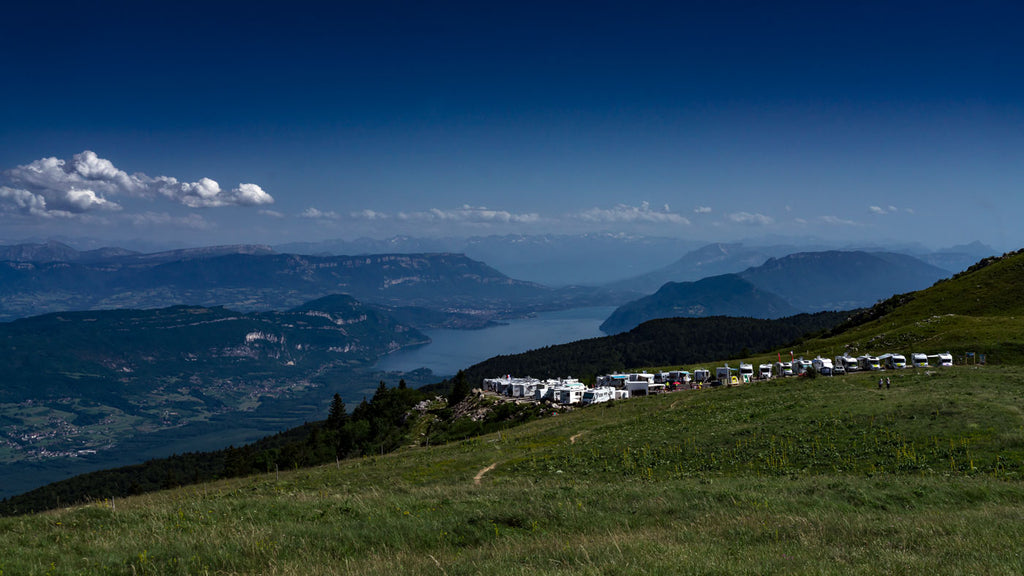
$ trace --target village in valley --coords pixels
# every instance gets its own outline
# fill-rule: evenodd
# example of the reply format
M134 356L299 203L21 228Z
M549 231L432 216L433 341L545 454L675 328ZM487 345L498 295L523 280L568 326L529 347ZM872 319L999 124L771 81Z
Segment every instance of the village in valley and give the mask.
M593 388L572 377L542 380L530 377L516 377L511 375L484 379L482 389L487 392L516 399L568 405L586 405L684 390L697 390L711 387L730 386L787 377L841 376L849 373L953 366L953 355L948 352L935 354L911 353L909 362L904 354L886 353L878 356L868 355L854 357L843 354L831 359L818 356L809 361L792 353L790 361L783 361L780 353L776 362L760 363L756 372L752 363L741 362L737 369L726 364L712 371L704 368L664 371L655 373L639 372L598 375ZM984 364L985 356L968 353L963 360ZM888 379L879 379L879 388Z

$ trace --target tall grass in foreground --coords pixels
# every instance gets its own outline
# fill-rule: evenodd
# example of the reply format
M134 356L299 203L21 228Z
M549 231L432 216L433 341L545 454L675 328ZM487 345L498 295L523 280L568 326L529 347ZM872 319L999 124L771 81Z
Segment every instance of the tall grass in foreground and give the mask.
M872 378L789 380L773 384L679 394L596 407L460 443L281 474L258 476L0 521L0 574L1001 574L1024 573L1024 486L1019 478L1024 425L1023 372L1017 368L957 369L948 372L901 372L892 391L877 391ZM948 464L949 454L960 450L974 465ZM475 484L472 477L493 462L499 465Z

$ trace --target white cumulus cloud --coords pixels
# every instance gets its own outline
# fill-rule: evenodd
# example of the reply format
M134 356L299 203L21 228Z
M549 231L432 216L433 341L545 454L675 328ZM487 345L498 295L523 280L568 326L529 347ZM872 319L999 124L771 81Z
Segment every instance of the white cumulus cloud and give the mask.
M689 220L679 214L664 209L660 211L651 209L649 203L645 201L639 206L634 206L623 204L619 204L609 209L595 207L577 214L576 217L587 222L608 223L628 223L641 222L686 225L690 224Z
M708 214L712 212L712 208L708 206L699 206L693 209L694 213L699 214Z
M739 212L735 213L729 214L727 218L734 223L754 225L769 225L773 223L774 219L768 216L758 213Z
M836 216L831 215L821 216L821 221L826 224L833 225L838 225L855 226L859 224L854 221L850 220L842 219Z
M166 213L148 212L130 215L127 217L136 227L145 228L150 227L155 225L168 226L194 230L205 230L212 229L213 225L198 214L192 213L181 217L175 216Z
M99 157L95 152L87 150L73 156L69 162L55 157L44 158L2 172L6 191L0 198L5 207L38 216L48 215L53 216L80 214L97 211L120 210L123 206L111 198L117 196L151 198L162 196L189 207L200 208L235 205L240 206L257 206L274 203L273 197L256 184L243 183L231 190L225 192L215 180L204 177L195 182L182 182L171 176L150 177L142 173L129 174L118 168L109 160Z
M468 205L464 205L460 208L449 210L434 208L425 211L409 212L398 212L395 217L401 220L412 221L444 222L477 224L500 223L534 223L540 221L540 215L535 213L527 213L519 214L501 210L494 210L483 207L476 207Z
M870 213L877 215L883 215L895 213L899 211L897 207L890 205L884 207L880 206L872 205L868 209Z
M339 219L339 215L332 211L323 211L313 207L309 207L300 214L301 217L314 220L335 220Z

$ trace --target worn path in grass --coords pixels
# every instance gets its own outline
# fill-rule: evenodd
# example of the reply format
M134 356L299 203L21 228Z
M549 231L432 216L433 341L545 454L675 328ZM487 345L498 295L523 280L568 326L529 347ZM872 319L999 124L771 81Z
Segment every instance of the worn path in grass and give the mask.
M495 462L478 471L474 478L474 484L478 485L481 484L482 479L484 475L496 468L499 462ZM570 443L575 444L576 440L585 432L580 432L570 437Z
M498 462L495 462L480 470L474 477L474 484L479 485L484 475L493 470L498 464Z

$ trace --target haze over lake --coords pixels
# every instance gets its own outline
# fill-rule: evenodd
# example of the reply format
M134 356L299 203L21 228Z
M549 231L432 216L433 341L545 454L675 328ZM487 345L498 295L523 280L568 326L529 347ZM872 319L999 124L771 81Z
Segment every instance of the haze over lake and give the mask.
M495 356L519 353L547 346L603 336L598 326L614 311L615 307L591 307L542 313L530 318L513 320L504 325L475 330L461 330L441 329L423 331L433 340L430 344L414 349L400 351L385 357L377 363L376 368L385 371L409 371L421 368L428 368L439 376L450 376L460 370Z

